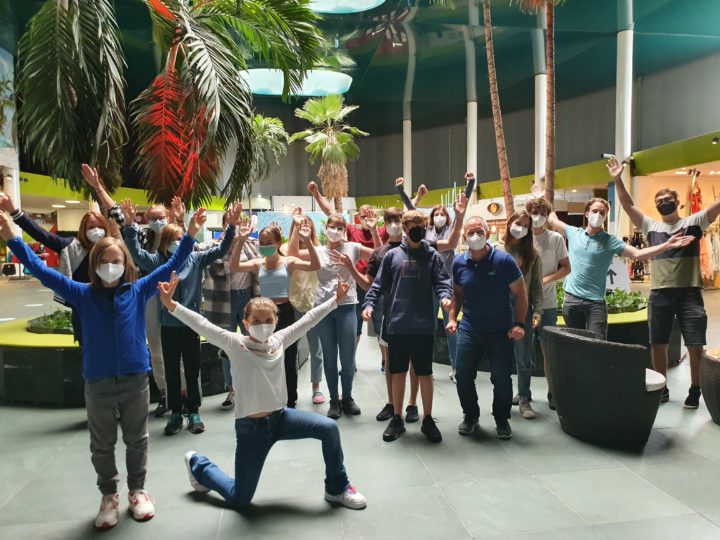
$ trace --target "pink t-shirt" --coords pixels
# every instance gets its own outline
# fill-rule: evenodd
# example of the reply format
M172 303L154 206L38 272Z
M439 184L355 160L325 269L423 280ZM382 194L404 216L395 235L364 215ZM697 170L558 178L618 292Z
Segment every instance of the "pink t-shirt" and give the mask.
M375 248L371 232L351 223L347 228L347 238L349 242L355 242L372 249ZM369 261L360 259L355 265L356 269L362 274L366 274ZM388 234L384 226L378 229L378 233L383 243L387 242Z

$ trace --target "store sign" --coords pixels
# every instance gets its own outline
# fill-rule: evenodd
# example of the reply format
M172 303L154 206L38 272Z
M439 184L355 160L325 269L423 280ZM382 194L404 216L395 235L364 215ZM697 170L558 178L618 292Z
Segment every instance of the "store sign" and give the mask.
M620 289L626 292L630 292L630 280L628 266L624 259L619 257L614 257L606 276L606 290Z
M488 212L489 212L494 215L498 215L502 210L502 205L496 202L491 202L487 207Z

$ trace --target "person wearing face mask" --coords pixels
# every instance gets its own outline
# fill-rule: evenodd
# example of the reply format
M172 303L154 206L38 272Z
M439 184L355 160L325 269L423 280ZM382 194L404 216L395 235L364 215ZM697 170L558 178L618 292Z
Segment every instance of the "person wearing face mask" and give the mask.
M348 224L345 232L348 242L354 242L371 249L376 249L382 246L387 240L388 234L385 226L377 228L377 220L374 209L368 205L362 205L358 210L362 225ZM310 182L307 187L320 209L328 216L334 214L334 209L328 200L320 194L318 187L314 182ZM361 307L364 300L365 291L357 285L356 295L359 301L356 305L357 332L356 347L362 333L363 320L361 314ZM359 259L356 264L357 271L362 275L366 275L368 261L364 259ZM381 331L381 319L379 314L372 319L374 335L379 335Z
M308 243L307 249L309 261L304 261L295 257L285 255L281 253L282 235L280 228L276 226L265 227L259 233L259 251L262 258L240 262L240 254L252 230L249 219L245 219L239 227L237 240L230 259L230 270L234 272L249 272L257 276L261 296L271 298L277 306L278 312L277 330L285 329L295 322L295 314L290 299L290 287L291 277L295 271L316 271L320 266L320 260L317 251L312 243ZM284 352L286 381L288 400L286 405L291 408L296 407L298 374L297 343L289 343ZM292 232L301 235L307 242L311 233L310 227L304 226Z
M518 392L513 399L513 404L518 404L521 416L526 419L535 419L535 413L530 403L532 398L530 389L532 372L532 329L539 327L543 311L543 278L542 261L533 243L533 237L529 230L531 223L531 218L527 211L520 211L512 214L507 220L504 242L498 243L498 247L512 255L522 272L529 297L528 302L529 309L525 322L526 331L523 339L514 342L514 353L517 372Z
M627 244L617 237L604 232L603 225L610 210L609 203L601 198L593 198L585 204L585 218L588 224L584 229L564 224L553 211L548 215L548 224L556 231L564 235L568 241L568 248L571 271L564 282L563 318L567 327L591 330L601 339L606 340L608 327L605 297L606 289L606 276L614 256L618 256L646 260L672 249L681 248L688 245L696 239L692 236L681 236L682 230L662 243L643 249L638 249ZM533 192L537 199L544 195L544 190L538 186L533 186Z
M234 407L236 439L234 479L230 477L206 456L193 451L186 452L185 461L191 486L196 492L205 493L215 491L236 509L241 510L249 506L256 490L268 453L278 440L316 439L321 441L325 468L325 500L353 509L366 508L367 499L350 484L346 471L339 431L337 423L318 414L286 407L288 399L284 370L283 351L334 310L346 298L350 284L337 277L335 288L331 297L305 314L301 319L281 330L277 329L279 308L273 299L262 297L252 298L246 306L243 323L249 335L230 332L212 324L197 313L172 300L178 281L174 275L169 283L158 283L162 302L169 312L228 354L238 392Z
M455 255L455 250L461 235L464 215L467 204L475 189L476 183L474 174L468 171L465 175L466 186L464 192L464 198L460 198L461 205L454 205L455 220L451 220L447 208L443 205L437 205L432 208L430 215L430 222L426 230L425 240L440 253L444 260L448 273L452 275L452 265ZM415 210L428 191L425 185L421 185L415 199L411 200L404 191L404 178L398 178L395 182L396 188L407 210ZM451 366L450 379L455 383L456 335L447 335L447 343ZM445 326L449 322L447 310L443 310L443 320Z
M536 335L540 337L543 327L548 326L555 326L557 322L557 298L555 282L567 276L570 271L570 266L566 244L561 234L546 228L547 217L551 211L550 205L543 199L534 199L527 202L526 209L532 221L532 230L534 245L542 260L543 288L542 313L540 323L535 330ZM547 397L549 407L553 410L555 409L551 391L549 388ZM548 373L547 359L543 351L544 363L544 372ZM514 398L513 405L519 404L519 399L516 403Z
M100 508L94 523L99 530L116 526L119 516L118 472L115 459L118 424L115 414L119 408L122 437L126 447L125 458L127 473L129 508L133 518L139 521L146 521L154 516L155 510L150 494L145 490L148 450L148 435L147 430L149 399L148 375L149 367L145 336L145 302L155 294L157 281L169 279L171 272L182 266L192 251L193 237L205 220L204 210L200 208L193 218L176 254L149 276L139 279L131 257L123 241L110 237L104 238L94 245L89 256L89 283L74 281L47 267L12 230L12 220L6 212L0 210L0 235L25 267L45 286L63 297L78 313L82 332L83 377L85 381L85 399L92 461L97 477L97 484L102 496Z
M620 203L634 225L645 235L650 246L661 245L674 235L680 232L699 240L679 249L673 250L665 256L652 261L651 288L648 309L648 319L653 369L665 375L668 363L668 344L674 318L677 318L690 360L691 385L683 407L691 409L698 409L700 396L699 377L699 367L703 349L706 343L707 317L702 296L702 281L700 275L700 251L699 242L705 229L720 216L720 201L716 201L706 209L684 218L679 217L679 200L677 192L668 188L662 189L655 194L655 205L661 220L655 220L641 212L626 189L622 180L622 172L626 165L613 158L608 163L608 169L613 179ZM662 401L666 403L670 399L667 386L663 393Z
M322 304L332 296L335 281L337 274L350 283L350 291L337 308L317 325L317 330L322 346L324 372L330 398L328 417L338 420L343 412L353 415L362 413L353 398L352 391L355 372L355 360L357 321L356 312L357 296L356 279L360 274L357 263L362 259L367 261L372 254L372 250L358 243L345 241L347 224L343 214L334 213L328 218L326 226L327 244L317 250L320 261L320 267L317 271L318 287L315 299L315 306ZM289 255L309 260L309 251L300 250L297 245L289 243ZM337 384L340 376L342 385L342 402ZM338 355L341 367L341 377L338 370Z
M453 282L454 294L446 332L458 334L457 363L457 392L465 416L458 428L459 435L470 435L479 429L478 421L480 412L475 384L478 362L486 352L489 359L493 394L492 414L495 420L497 437L502 440L512 438L512 430L508 421L512 405L512 384L511 373L513 357L513 343L523 339L526 331L526 317L528 306L528 295L522 272L512 255L488 245L489 226L481 217L473 216L466 221L464 230L468 251L456 257L453 263ZM459 325L456 317L461 310L463 315Z
M432 416L433 393L432 366L433 343L438 312L432 297L436 297L444 309L449 308L452 295L451 281L442 258L424 239L427 225L427 215L415 210L403 213L402 222L405 237L400 246L387 252L383 260L378 274L367 294L363 308L363 319L369 320L380 296L384 296L389 305L386 308L386 330L390 371L392 375L392 393L394 414L383 433L383 440L387 442L396 440L405 430L402 414L407 374L411 362L418 377L423 406L423 418L421 430L431 442L439 442L443 439Z
M183 428L183 401L181 395L181 362L183 367L187 390L187 396L184 403L188 413L188 430L195 435L206 430L199 413L201 398L199 385L200 365L200 340L197 334L161 307L159 315L161 339L167 389L167 401L171 414L164 429L165 435L174 435ZM222 258L229 252L235 237L235 226L227 225L222 243L205 251L194 251L178 272L182 282L177 291L177 299L187 308L196 311L200 311L203 272L206 267L218 258ZM157 253L150 253L140 247L137 227L127 225L123 230L123 237L135 263L145 272L150 272L162 265L179 249L182 230L178 225L168 224L162 231ZM121 204L126 223L135 223L136 209L128 198ZM238 203L229 210L228 223L234 225L239 219L243 207Z

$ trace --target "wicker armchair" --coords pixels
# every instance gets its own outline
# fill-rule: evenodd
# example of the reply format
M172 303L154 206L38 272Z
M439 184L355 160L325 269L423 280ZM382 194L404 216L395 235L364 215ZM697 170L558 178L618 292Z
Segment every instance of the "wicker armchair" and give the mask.
M701 360L700 369L700 384L704 401L714 422L720 424L720 349L714 349L705 351Z
M655 384L652 391L646 390L646 347L608 342L596 339L593 333L588 331L556 327L547 327L543 330L542 339L548 359L548 376L562 429L570 435L589 442L610 446L642 446L648 439L659 407L664 379L660 375L660 385Z

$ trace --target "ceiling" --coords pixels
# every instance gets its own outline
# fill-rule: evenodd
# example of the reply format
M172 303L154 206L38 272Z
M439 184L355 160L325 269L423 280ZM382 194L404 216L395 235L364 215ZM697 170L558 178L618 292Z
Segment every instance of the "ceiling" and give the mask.
M381 6L363 14L327 16L321 26L326 35L352 56L357 65L348 72L354 79L346 100L361 107L352 117L352 122L373 134L401 131L403 93L408 63L406 27L410 27L417 44L417 66L412 100L414 125L419 128L463 122L465 114L465 48L462 29L468 27L468 0L454 0L454 9L429 6L429 0L388 0ZM641 76L693 61L720 51L720 0L634 0L635 36L635 73ZM613 86L615 78L616 34L621 27L616 6L624 1L568 0L556 10L557 99L565 99ZM516 2L493 0L492 5L495 50L502 108L506 112L532 107L534 90L531 33L538 23L535 16L519 13ZM114 0L127 62L128 100L133 99L152 79L157 71L151 40L150 20L145 5L139 0ZM42 3L38 0L0 0L0 46L14 52L19 34ZM479 112L481 116L490 116L483 28L474 28ZM257 98L257 108L288 117L298 102L282 104L278 98Z

